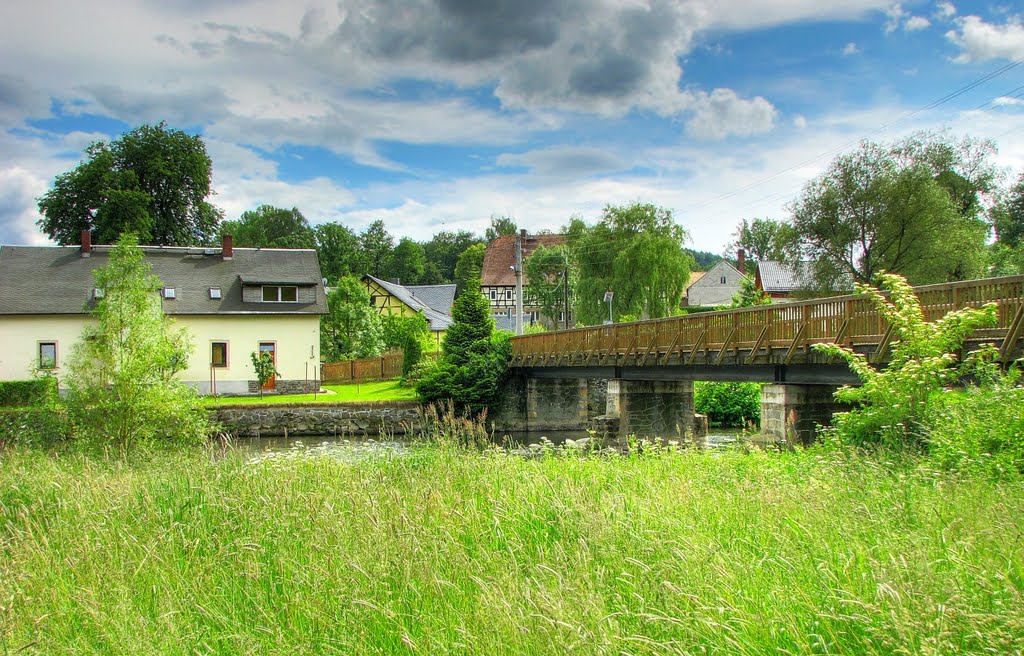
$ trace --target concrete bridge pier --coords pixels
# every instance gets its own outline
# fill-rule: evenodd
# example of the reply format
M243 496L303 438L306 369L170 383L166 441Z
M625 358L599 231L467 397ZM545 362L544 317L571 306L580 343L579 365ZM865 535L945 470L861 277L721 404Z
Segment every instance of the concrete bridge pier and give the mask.
M761 407L761 429L763 433L792 444L809 444L814 440L817 424L826 425L830 422L833 413L842 410L841 406L834 400L833 394L838 387L829 385L779 384L770 384L762 386Z
M613 379L607 382L607 399L605 416L597 418L609 433L617 433L618 437L633 435L638 437L683 438L703 437L707 432L706 418L695 415L693 380L657 381Z

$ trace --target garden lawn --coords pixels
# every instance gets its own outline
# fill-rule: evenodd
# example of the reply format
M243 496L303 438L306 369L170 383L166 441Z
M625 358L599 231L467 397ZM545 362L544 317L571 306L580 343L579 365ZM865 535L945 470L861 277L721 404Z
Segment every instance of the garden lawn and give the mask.
M550 456L534 459L424 445L393 455L348 459L286 455L249 464L235 452L177 451L112 460L11 449L0 453L0 645L5 653L202 654L890 654L1019 653L1024 647L1024 486L940 473L917 461L849 460L827 453L656 453L643 456Z
M203 397L203 405L218 406L260 404L349 403L387 401L416 401L416 394L413 388L400 386L398 379L389 381L336 385L323 385L322 387L332 393L322 394L293 394L287 395L269 394L262 397L257 396L247 397Z

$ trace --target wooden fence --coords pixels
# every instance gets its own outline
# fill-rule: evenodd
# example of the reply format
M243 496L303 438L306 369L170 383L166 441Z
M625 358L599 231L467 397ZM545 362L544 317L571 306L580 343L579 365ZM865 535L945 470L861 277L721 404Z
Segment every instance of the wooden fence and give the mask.
M402 375L403 351L399 350L393 350L385 353L378 357L357 359L321 364L321 377L324 383L335 384L373 382L395 379ZM423 359L436 359L439 353L423 353Z
M853 295L669 318L519 336L512 339L513 367L616 365L649 366L662 364L711 365L809 362L815 360L809 345L822 342L835 343L868 351L876 362L884 359L893 331L867 298ZM915 289L926 318L933 322L955 308L978 307L993 301L999 309L997 326L975 333L975 338L995 340L1005 361L1015 356L1024 328L1024 276L1007 277L923 286Z

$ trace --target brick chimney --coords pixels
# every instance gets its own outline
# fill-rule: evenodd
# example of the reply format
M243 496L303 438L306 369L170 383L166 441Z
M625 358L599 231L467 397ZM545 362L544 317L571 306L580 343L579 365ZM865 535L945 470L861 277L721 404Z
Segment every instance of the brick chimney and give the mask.
M737 267L742 275L746 275L745 268L745 250L741 248L737 250Z
M81 239L80 254L83 258L91 256L92 249L91 238L91 229L83 229L81 232Z
M233 257L233 237L226 234L222 236L222 256L223 260L231 260Z

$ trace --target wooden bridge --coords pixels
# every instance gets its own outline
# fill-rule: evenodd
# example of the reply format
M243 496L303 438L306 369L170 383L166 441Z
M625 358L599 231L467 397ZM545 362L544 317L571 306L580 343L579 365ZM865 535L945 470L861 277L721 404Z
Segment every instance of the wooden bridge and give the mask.
M514 337L512 366L531 376L613 377L654 380L674 378L736 380L757 380L768 382L844 383L857 382L845 365L810 348L815 343L836 343L865 354L871 363L884 364L889 355L894 330L869 300L856 294L837 297L552 332ZM951 310L994 303L998 306L997 326L976 331L969 340L970 344L994 343L1007 363L1021 356L1020 342L1024 326L1024 275L916 287L916 292L927 320L937 320Z

